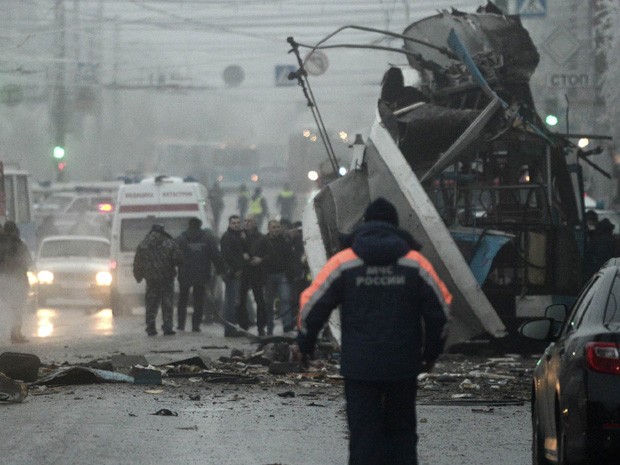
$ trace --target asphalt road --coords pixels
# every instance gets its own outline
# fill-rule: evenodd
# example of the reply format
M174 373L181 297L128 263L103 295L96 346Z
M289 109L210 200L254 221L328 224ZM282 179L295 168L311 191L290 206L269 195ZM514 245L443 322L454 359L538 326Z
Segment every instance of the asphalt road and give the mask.
M271 375L255 385L216 384L197 378L189 380L165 380L163 385L149 386L123 383L78 385L51 387L31 387L29 396L20 404L0 404L4 439L0 443L0 463L10 465L85 464L141 464L166 463L234 465L320 465L345 464L347 460L347 433L342 382L323 383ZM202 333L179 333L175 336L147 337L144 331L144 309L136 308L132 315L114 318L109 309L47 308L25 315L24 332L31 342L20 345L9 345L7 317L0 314L0 353L17 351L37 355L45 366L72 365L106 359L115 354L144 355L149 363L158 365L195 356L213 360L230 356L232 348L252 353L257 346L245 338L225 339L221 325L204 326ZM422 404L418 410L420 464L450 465L461 464L529 464L530 450L529 406L456 406ZM235 195L227 193L220 231L225 229L227 216L235 211ZM275 205L276 188L267 188L266 193L270 206ZM177 416L152 415L162 409L173 411Z
M294 465L326 465L347 463L347 432L341 383L322 384L283 377L273 377L264 382L250 385L214 384L198 379L187 381L171 380L160 386L121 384L95 384L39 388L32 387L28 398L22 404L0 404L4 438L0 442L0 463L9 465L54 464L145 464L161 463L255 465L279 464ZM108 310L90 311L75 309L44 309L26 316L24 330L32 342L18 346L9 344L4 334L0 340L0 352L15 351L37 354L44 364L80 363L120 353L143 355L154 365L198 355L214 360L230 354L232 347L252 352L256 346L243 338L225 339L220 325L206 326L202 334L180 333L175 336L147 337L144 332L143 310L136 309L133 315L114 319ZM418 411L420 440L419 447L420 463L440 465L469 464L488 465L500 463L525 464L529 462L529 405L487 408L477 407L421 405ZM176 412L178 416L151 415L163 408ZM293 392L295 397L279 397L287 391Z

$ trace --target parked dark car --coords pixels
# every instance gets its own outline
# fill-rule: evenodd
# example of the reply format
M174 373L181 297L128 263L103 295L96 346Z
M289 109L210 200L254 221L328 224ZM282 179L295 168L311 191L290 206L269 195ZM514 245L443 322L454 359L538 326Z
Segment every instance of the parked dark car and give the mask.
M547 308L546 318L526 322L520 329L521 334L532 339L550 341L549 345L540 359L534 371L532 384L533 464L620 464L620 259L616 258L606 263L586 284L567 317L565 305L553 305Z

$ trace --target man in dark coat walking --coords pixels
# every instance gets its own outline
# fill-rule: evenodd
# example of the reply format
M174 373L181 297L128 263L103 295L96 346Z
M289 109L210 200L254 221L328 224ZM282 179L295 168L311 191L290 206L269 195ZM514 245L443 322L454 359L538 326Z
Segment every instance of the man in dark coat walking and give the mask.
M232 214L229 218L228 229L222 236L220 242L222 256L227 267L227 272L224 277L225 286L224 309L225 326L224 331L225 337L234 337L239 335L234 327L238 322L239 319L237 313L239 311L240 295L241 274L244 263L244 248L242 236L240 216Z
M156 317L161 304L163 321L162 328L164 335L174 335L173 324L174 279L176 275L176 267L182 263L182 256L180 248L171 236L166 232L162 224L153 224L151 230L137 248L133 265L134 278L139 282L146 280L145 306L146 310L146 331L149 336L157 335L156 326Z
M394 205L380 197L367 208L364 223L353 234L352 245L333 256L302 295L298 324L300 331L297 339L298 351L306 357L312 354L319 333L335 307L340 305L342 335L341 350L341 372L345 379L346 410L350 434L349 465L417 465L416 400L417 376L422 370L429 370L443 349L445 338L444 330L452 297L428 260L410 246L398 230L398 215Z
M192 332L199 332L202 319L205 302L206 288L211 278L211 270L214 265L218 274L222 274L225 267L215 238L201 229L202 221L197 218L190 218L188 228L176 239L183 256L183 263L179 266L178 279L179 284L178 319L178 330L184 331L187 317L187 308L190 289L193 290Z
M247 299L250 288L256 304L256 322L259 336L265 335L265 328L267 321L265 309L264 288L264 284L265 280L263 262L267 253L265 236L258 231L256 220L253 215L249 215L245 218L244 225L244 235L243 239L244 247L244 267L242 272L239 311L239 324L243 329L248 329L249 325L249 313L247 307Z
M275 312L274 305L277 297L279 301L279 308L284 334L295 330L296 311L292 303L291 284L293 280L294 264L293 250L290 244L282 233L281 223L277 220L269 220L268 225L268 233L266 237L266 248L267 252L264 261L265 283L265 299L267 323L267 335L273 335L275 324Z

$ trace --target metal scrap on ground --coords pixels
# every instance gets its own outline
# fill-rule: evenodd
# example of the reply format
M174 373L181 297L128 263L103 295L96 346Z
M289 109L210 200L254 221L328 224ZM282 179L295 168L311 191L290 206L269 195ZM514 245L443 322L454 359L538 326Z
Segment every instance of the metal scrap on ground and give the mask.
M145 391L145 393L162 394L171 389L188 390L187 397L189 401L199 401L209 397L209 385L235 385L244 389L252 389L252 384L261 388L286 386L285 390L275 393L281 398L308 397L321 400L335 396L341 399L343 379L339 372L337 348L325 343L317 353L320 358L314 359L306 370L291 360L290 344L283 342L270 342L255 350L232 349L230 356L223 356L216 360L211 360L205 357L190 357L159 366L154 365L126 367L126 363L118 363L118 371L99 370L83 366L43 366L40 371L41 378L31 384L34 395L54 393L63 386L107 382L135 383L134 378L126 373L156 372L157 376L144 376L142 384L159 384L158 388ZM422 373L418 378L419 387L418 396L421 404L480 405L494 406L520 404L528 401L530 390L530 375L535 364L535 358L512 354L501 357L484 357L472 355L445 354L438 360L432 373ZM24 399L28 386L0 374L0 400ZM105 366L108 360L93 360L88 365ZM141 356L125 356L124 360L146 360ZM320 402L309 401L308 406L323 406Z

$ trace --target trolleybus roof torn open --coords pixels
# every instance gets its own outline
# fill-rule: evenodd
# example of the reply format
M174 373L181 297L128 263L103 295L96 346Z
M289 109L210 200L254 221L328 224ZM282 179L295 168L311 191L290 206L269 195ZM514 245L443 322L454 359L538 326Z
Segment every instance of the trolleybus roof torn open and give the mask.
M309 262L314 273L339 247L338 234L351 232L360 221L368 203L382 195L397 207L402 226L423 244L422 253L430 260L454 297L449 345L485 334L498 337L514 333L520 319L545 310L545 303L573 297L582 283L580 242L586 240L583 227L583 192L578 161L587 158L568 138L548 131L536 112L528 82L539 61L538 52L518 17L504 15L490 2L473 14L447 10L409 25L400 37L404 40L404 48L391 50L405 54L409 65L392 67L385 73L374 121L366 144L355 146L353 163L348 173L321 189L304 212L304 231ZM339 323L335 315L329 325L339 340ZM311 49L329 48L327 40ZM413 72L417 77L410 86L406 80ZM305 46L288 39L295 49Z

